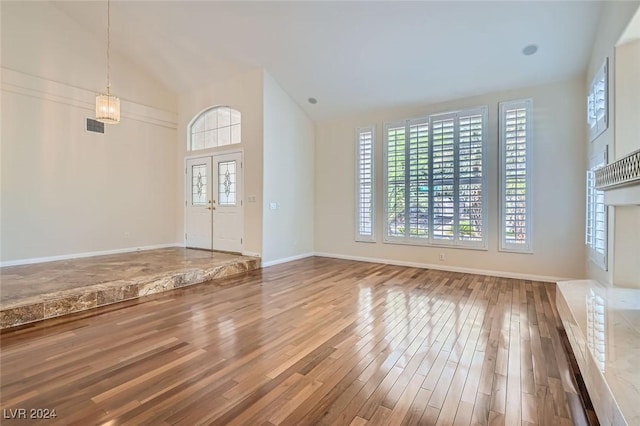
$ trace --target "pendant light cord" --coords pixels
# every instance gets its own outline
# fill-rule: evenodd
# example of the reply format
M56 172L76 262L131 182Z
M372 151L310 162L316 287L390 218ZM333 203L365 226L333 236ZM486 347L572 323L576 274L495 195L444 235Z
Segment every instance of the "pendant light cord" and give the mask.
M107 95L111 94L110 93L110 0L107 0L108 11L107 24Z

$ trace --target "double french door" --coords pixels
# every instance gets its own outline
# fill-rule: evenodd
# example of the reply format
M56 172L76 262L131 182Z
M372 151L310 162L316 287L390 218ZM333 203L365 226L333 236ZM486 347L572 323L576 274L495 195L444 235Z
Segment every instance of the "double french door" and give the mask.
M242 156L240 152L186 159L186 247L233 252L242 252L243 236L243 178Z

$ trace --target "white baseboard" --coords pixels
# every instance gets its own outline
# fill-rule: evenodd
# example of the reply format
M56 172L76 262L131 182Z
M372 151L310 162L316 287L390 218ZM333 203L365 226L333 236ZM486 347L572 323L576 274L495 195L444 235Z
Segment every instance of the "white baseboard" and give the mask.
M125 248L119 249L100 251L69 254L54 256L6 261L0 262L0 267L24 265L48 262L74 259L98 256L116 254L127 253L173 247L184 247L184 243L171 243L169 244L164 244Z
M576 278L559 277L527 274L513 272L489 270L435 264L431 264L396 260L377 258L363 257L339 254L320 252L314 252L315 256L357 261L395 265L438 270L483 275L517 279L521 279L545 282L555 282L560 281L575 280Z
M527 274L512 272L489 270L433 264L378 258L364 257L322 252L309 252L297 255L265 262L262 262L262 268L267 267L315 256L348 260L421 268L482 275L547 282L568 281L578 278L559 277ZM184 243L171 243L169 244L162 244L92 252L88 252L54 256L0 262L0 267L24 265L97 256L127 253L173 247L184 247ZM260 253L248 252L242 252L244 256L260 257Z
M314 252L307 252L309 253L305 253L288 257L265 262L263 260L262 265L263 268L289 262L296 260L298 260L309 257L314 256Z

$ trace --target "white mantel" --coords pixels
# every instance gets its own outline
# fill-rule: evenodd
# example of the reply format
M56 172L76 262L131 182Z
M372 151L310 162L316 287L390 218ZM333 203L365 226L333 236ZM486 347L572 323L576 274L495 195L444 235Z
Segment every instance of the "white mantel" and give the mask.
M640 206L640 185L633 185L635 186L630 186L611 189L605 192L605 204L612 206L624 206L635 205Z

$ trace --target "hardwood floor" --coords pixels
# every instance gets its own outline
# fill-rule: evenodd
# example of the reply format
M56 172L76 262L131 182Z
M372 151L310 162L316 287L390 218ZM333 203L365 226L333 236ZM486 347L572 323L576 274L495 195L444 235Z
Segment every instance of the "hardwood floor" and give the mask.
M310 258L226 279L229 288L214 288L198 285L5 332L1 336L1 404L5 424L11 424L10 415L17 409L55 409L57 418L48 421L60 424L210 424L253 425L336 424L340 425L481 424L566 425L585 422L558 332L559 321L555 307L554 284L322 258ZM15 424L48 424L44 420L15 420Z

